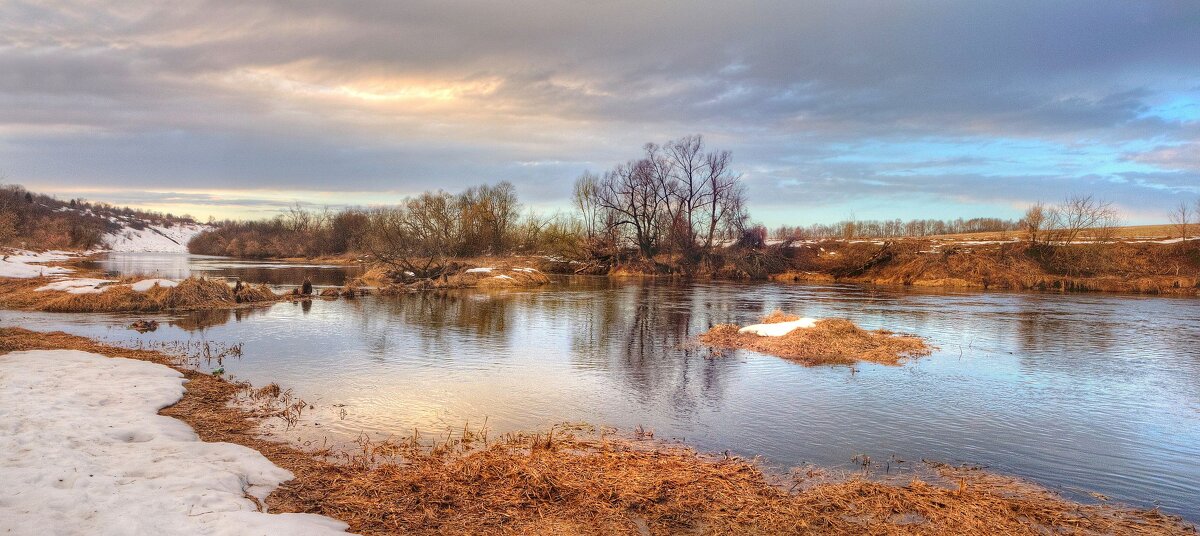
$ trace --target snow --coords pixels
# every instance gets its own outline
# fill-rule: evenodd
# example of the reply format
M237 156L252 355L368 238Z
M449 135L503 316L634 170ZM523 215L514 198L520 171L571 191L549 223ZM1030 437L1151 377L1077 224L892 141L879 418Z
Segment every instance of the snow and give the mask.
M806 317L794 321L764 324L756 324L743 327L739 329L739 333L752 333L761 336L779 337L788 334L796 329L807 328L811 328L815 326L816 319Z
M65 260L71 257L69 253L58 251L50 251L39 253L21 250L14 250L0 257L0 277L17 278L31 278L71 273L72 269L56 266L42 266L41 263Z
M513 280L513 277L512 277L508 275L495 275L497 276L493 276L493 278L498 279Z
M196 235L210 228L206 225L190 223L186 224L176 224L169 227L158 225L150 225L141 230L126 228L120 231L105 235L104 240L107 250L122 252L158 252L187 253L187 244Z
M495 269L492 267L478 267L476 268L472 268L465 271L465 273L489 273Z
M518 272L529 273L536 273L540 272L538 270L533 268L524 267L522 268L512 268L512 271Z
M156 285L163 288L168 288L178 286L179 282L171 279L147 279L136 282L131 285L132 290L139 292L146 292Z
M101 293L109 288L109 284L114 282L113 280L86 278L79 278L75 279L67 279L53 282L35 289L37 291L64 291L73 294L86 294Z
M179 401L184 391L181 373L154 363L68 350L14 352L0 357L0 483L0 534L111 535L124 534L305 535L344 534L346 524L330 518L307 514L269 514L260 512L249 496L262 501L273 489L293 476L254 450L229 443L204 443L184 422L157 414L158 410Z

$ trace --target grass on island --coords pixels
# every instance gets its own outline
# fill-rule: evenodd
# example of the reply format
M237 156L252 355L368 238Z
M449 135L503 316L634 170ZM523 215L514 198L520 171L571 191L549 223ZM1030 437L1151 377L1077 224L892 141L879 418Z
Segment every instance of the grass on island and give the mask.
M483 258L472 259L470 263L458 263L442 277L427 279L404 275L404 272L379 265L371 267L358 279L359 283L378 286L383 294L399 294L411 291L472 288L487 289L530 288L550 283L550 278L540 270L529 266L525 259Z
M754 462L738 458L706 456L684 447L605 437L580 438L568 428L545 434L512 434L494 439L466 430L460 439L431 446L416 438L374 444L364 441L360 451L337 454L329 451L310 452L256 435L259 413L230 402L248 391L255 397L279 396L282 390L272 386L260 390L183 368L187 381L183 400L161 412L184 421L205 441L226 441L254 448L297 476L267 497L269 511L317 513L348 521L352 532L369 535L405 533L430 534L857 534L902 535L964 534L973 535L1109 534L1124 535L1196 534L1195 528L1174 516L1108 504L1090 505L1072 502L1033 484L976 470L935 465L945 485L916 480L901 485L857 479L811 483L798 479L790 489L776 485ZM73 349L168 364L175 363L168 355L156 351L115 348L73 335L0 328L0 353L34 349Z
M155 286L144 292L135 291L127 284L133 280L115 283L102 292L75 294L56 290L36 291L51 281L45 278L23 279L0 278L0 306L9 308L56 312L153 312L171 310L190 310L234 307L243 304L271 302L287 297L276 294L266 286L238 285L232 288L225 281L194 277L179 282L178 286L170 287Z
M852 364L862 360L889 365L899 365L904 359L928 355L933 349L920 338L910 335L901 335L885 330L867 331L844 319L823 319L817 321L813 327L796 329L782 336L762 336L752 333L739 333L740 326L733 324L723 324L715 326L700 336L700 341L709 346L725 349L745 349L786 358L808 365L833 364ZM768 324L794 321L800 318L776 310L763 318L761 323Z

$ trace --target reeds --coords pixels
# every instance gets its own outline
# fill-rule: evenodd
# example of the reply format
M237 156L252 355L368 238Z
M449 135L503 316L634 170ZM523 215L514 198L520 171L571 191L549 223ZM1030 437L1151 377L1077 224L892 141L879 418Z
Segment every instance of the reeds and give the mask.
M928 355L933 350L921 338L910 335L901 335L885 330L867 331L844 319L823 319L817 321L814 327L796 329L785 335L776 337L762 336L752 333L739 333L740 326L732 324L723 324L715 326L700 336L700 341L709 346L726 349L744 349L773 355L800 362L807 365L834 364L853 364L860 361L867 361L889 365L898 365L905 359ZM762 323L776 323L796 320L800 317L776 311L762 318Z
M154 312L170 310L189 310L212 309L235 307L241 304L267 303L283 299L264 284L256 286L239 284L232 287L224 281L197 277L193 277L179 282L178 286L170 287L155 286L144 292L134 291L128 284L112 284L100 293L77 294L55 291L36 291L37 285L46 284L43 279L25 280L0 279L0 305L16 308L56 312Z

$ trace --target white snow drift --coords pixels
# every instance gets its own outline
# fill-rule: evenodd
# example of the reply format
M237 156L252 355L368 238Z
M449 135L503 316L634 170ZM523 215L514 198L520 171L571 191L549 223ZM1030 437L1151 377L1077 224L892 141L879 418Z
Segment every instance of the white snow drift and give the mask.
M140 230L129 227L104 236L105 249L117 252L150 252L187 253L187 244L193 237L202 232L209 229L207 225L188 223L186 224L176 224L169 227L160 225L149 225Z
M132 291L141 292L146 292L155 286L158 286L164 288L169 288L178 286L179 282L175 280L167 279L145 279L131 284Z
M811 328L815 326L816 319L806 317L794 321L764 324L759 324L749 325L739 329L739 333L753 333L760 336L766 336L777 337L785 335L797 329L807 328Z
M21 250L10 250L0 255L0 277L17 278L25 279L46 276L67 274L73 271L67 268L56 266L45 266L41 263L66 260L71 257L70 253L58 251L49 251L38 253Z
M268 514L259 511L251 497L261 500L292 475L252 449L228 443L201 443L190 426L156 412L182 398L183 380L179 372L159 364L68 350L14 352L0 357L0 483L0 534L110 535L125 534L186 535L315 535L344 534L346 524L330 518L307 514Z
M74 278L55 281L35 289L37 291L64 291L73 294L84 294L101 293L105 291L108 285L115 281L105 279L83 278Z

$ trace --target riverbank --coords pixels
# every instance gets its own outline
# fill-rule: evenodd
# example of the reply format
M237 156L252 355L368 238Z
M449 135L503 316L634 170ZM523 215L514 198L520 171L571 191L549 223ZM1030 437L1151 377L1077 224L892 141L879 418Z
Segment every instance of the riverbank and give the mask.
M790 282L839 282L878 285L945 288L1129 293L1200 296L1200 241L1132 242L1092 243L1067 246L1030 245L1017 242L951 243L923 240L901 240L892 242L862 242L830 241L797 246L780 253L787 256L787 269L768 275L771 280Z
M939 480L897 484L858 480L831 482L798 477L795 492L774 485L777 479L744 459L707 456L682 447L561 430L548 434L516 435L485 439L485 434L467 434L468 442L443 443L437 449L414 439L365 446L359 453L308 452L263 438L255 432L262 416L230 403L245 387L210 375L180 369L188 381L183 399L161 413L186 421L204 441L225 441L252 447L297 478L283 484L265 499L270 511L318 513L347 521L352 531L373 535L401 532L474 534L502 532L634 533L746 533L919 534L942 533L983 534L1033 534L1055 531L1114 534L1195 534L1193 527L1157 512L1071 502L1035 486L979 471L937 466ZM0 353L43 348L72 349L170 364L170 356L156 352L119 349L65 334L5 329L0 330Z
M619 277L679 277L716 280L771 280L783 282L832 282L892 286L992 290L1025 290L1067 292L1100 292L1200 296L1200 240L1132 240L1108 242L1087 242L1068 245L1030 244L1009 239L984 240L934 239L900 239L892 240L824 240L771 245L758 249L725 248L715 252L710 262L688 267L676 256L662 255L649 262L632 257L623 261L573 260L542 256L523 256L452 260L460 266L525 265L549 274L576 275L580 274Z

